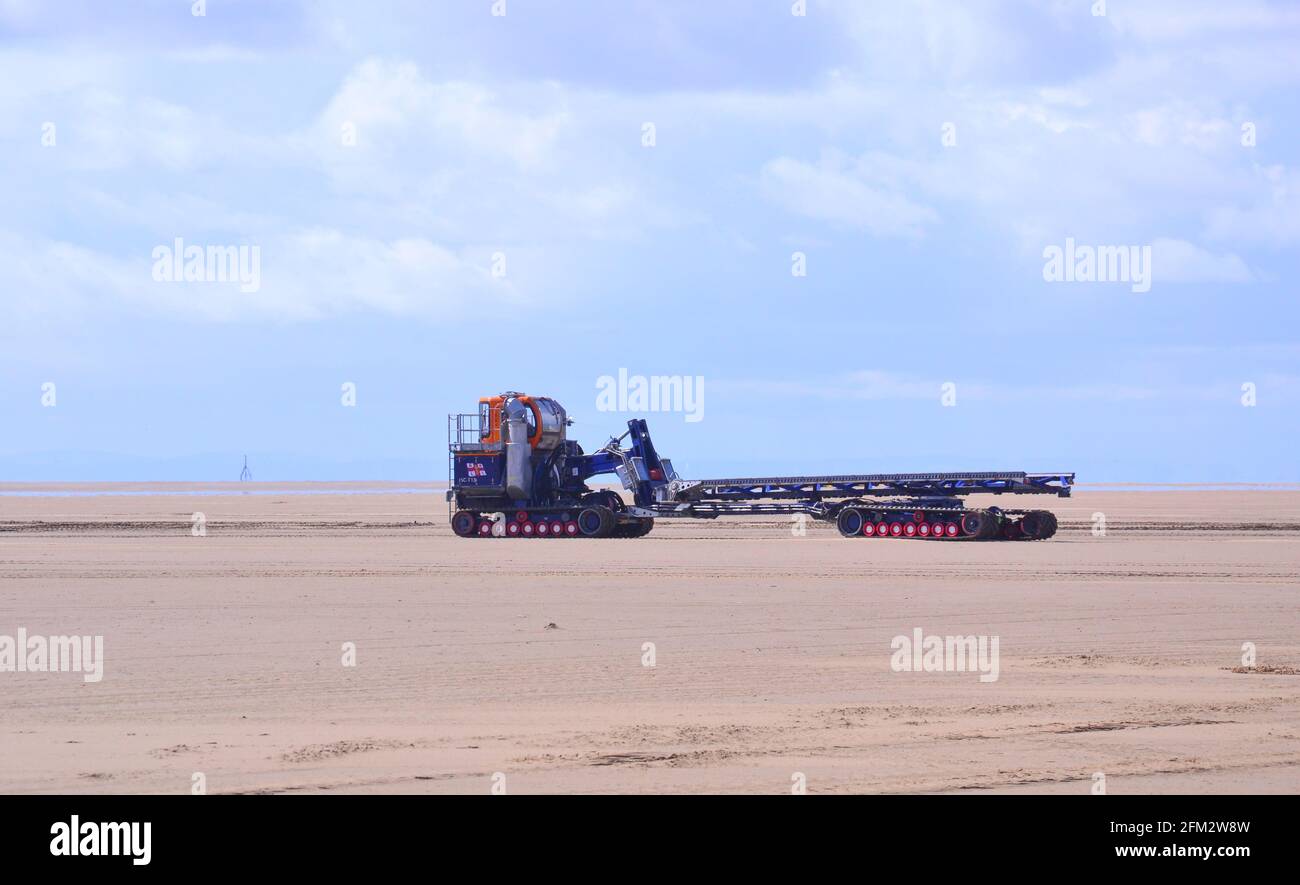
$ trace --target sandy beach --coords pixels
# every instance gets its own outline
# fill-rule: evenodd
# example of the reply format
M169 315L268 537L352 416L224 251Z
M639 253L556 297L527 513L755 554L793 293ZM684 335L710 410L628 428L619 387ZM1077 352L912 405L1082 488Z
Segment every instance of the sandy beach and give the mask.
M1090 792L1102 773L1107 793L1297 792L1300 785L1300 490L1079 490L1072 499L1037 501L1062 518L1056 539L1030 543L955 543L841 538L829 524L813 523L798 537L787 519L658 522L652 535L637 540L458 539L449 531L445 501L434 483L0 485L0 596L0 632L104 637L103 680L88 684L79 673L0 673L0 792L189 792L197 772L210 792L488 792L498 783L511 793L787 793L802 779L809 792ZM890 642L919 628L927 634L998 637L998 680L983 683L974 672L894 672ZM1256 670L1240 672L1244 642L1256 646ZM344 666L345 643L355 643L355 666Z

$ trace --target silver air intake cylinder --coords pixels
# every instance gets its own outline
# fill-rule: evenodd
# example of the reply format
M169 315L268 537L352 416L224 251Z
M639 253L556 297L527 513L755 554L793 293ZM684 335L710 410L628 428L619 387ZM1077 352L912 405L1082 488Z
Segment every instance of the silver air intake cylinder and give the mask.
M532 472L528 425L528 419L531 415L531 410L516 399L509 399L504 406L504 431L506 459L506 494L512 498L519 499L531 498Z

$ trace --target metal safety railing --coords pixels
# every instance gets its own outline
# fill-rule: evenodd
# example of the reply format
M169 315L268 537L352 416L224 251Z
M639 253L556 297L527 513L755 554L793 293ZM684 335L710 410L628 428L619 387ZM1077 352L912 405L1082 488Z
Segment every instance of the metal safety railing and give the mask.
M448 414L448 435L449 447L452 452L470 449L479 449L484 447L482 414L477 413Z

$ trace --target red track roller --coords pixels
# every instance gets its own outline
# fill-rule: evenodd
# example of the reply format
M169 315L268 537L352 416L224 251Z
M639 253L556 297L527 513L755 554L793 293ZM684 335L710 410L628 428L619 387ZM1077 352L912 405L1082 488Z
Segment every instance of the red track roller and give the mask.
M516 522L511 522L506 524L506 535L513 537L520 535L520 523Z
M930 531L932 537L941 538L945 535L945 527L943 523L936 522L931 524Z
M548 536L550 531L549 524L546 520L540 520L535 525L535 532L537 536Z
M916 536L917 532L917 526L915 522L908 522L903 527L903 532L906 537L911 538Z
M918 523L917 532L922 538L929 538L931 531L930 524L925 522Z
M861 532L863 536L872 537L876 535L875 526L871 521L864 521Z
M536 526L532 521L525 521L520 524L520 531L523 537L531 537L535 536Z
M484 520L480 522L478 528L478 535L485 537L490 537L492 529L492 522Z
M955 537L959 534L960 530L959 526L955 523L948 523L945 527L945 534L949 537Z
M564 523L564 532L566 537L576 537L579 533L579 528L577 522L571 520Z
M900 537L903 533L903 528L901 523L894 523L890 524L889 531L891 537Z

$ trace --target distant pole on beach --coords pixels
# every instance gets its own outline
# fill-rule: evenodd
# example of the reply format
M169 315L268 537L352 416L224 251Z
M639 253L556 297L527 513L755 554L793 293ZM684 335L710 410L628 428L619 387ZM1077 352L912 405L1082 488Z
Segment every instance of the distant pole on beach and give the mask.
M251 481L252 475L247 463L247 457L245 454L243 468L240 475L240 481Z

